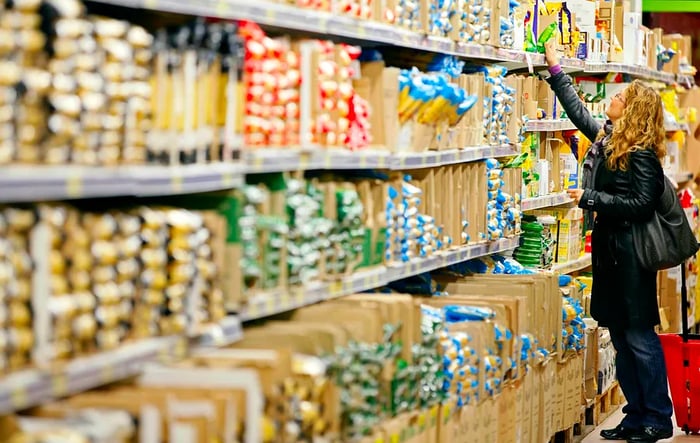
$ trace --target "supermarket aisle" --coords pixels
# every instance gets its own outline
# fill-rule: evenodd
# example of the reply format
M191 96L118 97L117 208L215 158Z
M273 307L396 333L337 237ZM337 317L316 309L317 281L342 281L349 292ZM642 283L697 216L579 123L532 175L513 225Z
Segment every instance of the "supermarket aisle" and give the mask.
M622 412L620 408L600 426L592 433L583 440L582 443L590 443L607 442L607 440L602 439L600 436L600 430L615 427L621 420L623 416ZM700 436L686 436L680 429L676 429L674 438L666 440L662 440L661 442L668 443L682 443L686 442L691 443L700 443Z

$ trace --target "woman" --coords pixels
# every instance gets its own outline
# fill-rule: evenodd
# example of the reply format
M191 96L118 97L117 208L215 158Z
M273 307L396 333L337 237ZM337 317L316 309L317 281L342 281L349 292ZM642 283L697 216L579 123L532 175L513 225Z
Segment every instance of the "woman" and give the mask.
M573 88L571 78L562 71L554 47L550 43L546 48L546 58L551 76L548 81L570 119L583 134L594 142L586 156L583 167L583 188L568 191L580 208L595 214L592 238L593 278L591 313L601 326L609 328L617 356L616 361L617 377L628 404L622 409L626 416L616 428L602 431L600 436L609 440L626 440L630 442L654 442L673 436L672 405L669 397L663 352L654 328L660 321L657 304L656 273L642 268L634 252L631 225L651 219L664 188L664 174L660 161L665 156L665 134L662 102L657 92L638 81L633 82L625 91L613 97L607 110L608 121L602 125L592 118Z

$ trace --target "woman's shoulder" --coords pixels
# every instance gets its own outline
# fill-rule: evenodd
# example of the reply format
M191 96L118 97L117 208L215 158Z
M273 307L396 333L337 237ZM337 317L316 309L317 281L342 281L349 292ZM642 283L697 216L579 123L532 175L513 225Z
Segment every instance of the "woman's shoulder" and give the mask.
M644 147L646 148L641 148L634 150L631 154L633 158L646 159L653 159L658 160L656 153L654 148L650 147Z

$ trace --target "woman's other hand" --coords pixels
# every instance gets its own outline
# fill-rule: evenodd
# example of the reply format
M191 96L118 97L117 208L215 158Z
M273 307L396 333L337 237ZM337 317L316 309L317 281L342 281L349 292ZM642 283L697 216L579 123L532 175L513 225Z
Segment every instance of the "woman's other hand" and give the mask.
M569 189L568 188L567 193L571 199L572 198L575 202L578 205L583 195L584 191L585 190L579 189Z
M553 38L545 43L545 56L546 62L549 68L558 65L560 62L560 58L556 50L556 39Z

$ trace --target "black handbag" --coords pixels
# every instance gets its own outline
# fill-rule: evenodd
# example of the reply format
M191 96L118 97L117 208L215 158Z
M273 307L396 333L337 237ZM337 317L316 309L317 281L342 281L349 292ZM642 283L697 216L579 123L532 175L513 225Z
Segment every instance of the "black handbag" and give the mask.
M632 224L633 240L636 255L644 269L655 271L676 267L695 254L699 250L698 242L677 196L673 185L667 177L665 177L665 186L659 203L652 217L648 222Z

